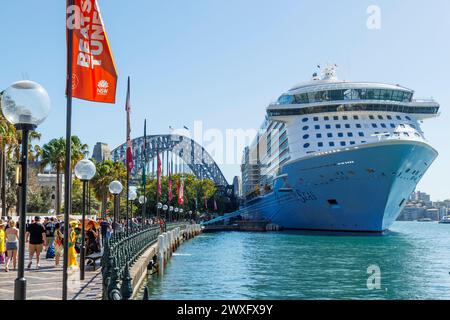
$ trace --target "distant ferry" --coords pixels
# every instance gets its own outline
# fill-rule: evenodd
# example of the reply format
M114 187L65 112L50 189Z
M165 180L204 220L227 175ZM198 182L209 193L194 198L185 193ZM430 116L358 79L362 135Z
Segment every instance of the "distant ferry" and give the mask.
M433 222L433 220L429 218L421 218L423 219L419 219L416 221L421 222Z
M440 105L432 99L423 100L413 99L414 91L399 85L365 82L350 82L337 80L335 64L324 67L321 77L315 72L311 81L295 86L280 97L278 101L268 106L266 118L257 136L251 145L245 149L241 169L245 203L242 208L244 217L268 220L286 229L337 231L383 232L389 228L403 209L409 196L439 154L426 140L420 124L423 120L438 116Z

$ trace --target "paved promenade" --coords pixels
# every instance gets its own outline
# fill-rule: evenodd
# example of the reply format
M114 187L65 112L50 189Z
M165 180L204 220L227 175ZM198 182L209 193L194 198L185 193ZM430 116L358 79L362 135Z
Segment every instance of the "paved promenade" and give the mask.
M36 270L36 262L33 258L33 266L29 269L25 269L25 276L27 280L27 300L62 300L62 258L61 261L61 266L57 268L54 267L54 259L45 260L45 251L41 255L40 269ZM93 271L93 266L86 266L85 273L85 281L79 281L79 270L69 271L69 279L68 284L69 290L68 295L69 299L80 300L90 300L101 299L102 288L101 284L102 282L101 269L98 265L100 261L97 261L96 271ZM17 277L17 270L10 270L7 274L4 270L4 263L0 267L0 300L12 300L14 296L14 281ZM26 257L25 268L29 261L27 252ZM12 268L12 262L9 267Z

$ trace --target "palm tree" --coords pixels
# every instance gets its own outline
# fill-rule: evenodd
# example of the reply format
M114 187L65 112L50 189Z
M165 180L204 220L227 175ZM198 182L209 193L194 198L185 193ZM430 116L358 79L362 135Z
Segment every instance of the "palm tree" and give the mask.
M89 152L89 148L87 144L83 144L79 138L78 136L72 136L71 139L72 156L71 161L71 166L73 169L77 162L83 159L87 156Z
M43 145L42 152L42 156L41 167L44 168L50 165L56 172L56 213L58 216L61 212L61 203L60 176L63 166L65 159L65 142L64 138L59 138L57 139L53 139L48 143Z
M65 165L65 161L66 143L65 139L61 137L57 139L53 139L42 147L42 155L41 168L44 168L49 165L56 171L56 212L58 216L61 212L61 201L60 178L61 172ZM71 159L71 169L73 169L77 162L85 158L88 153L89 148L87 144L83 144L80 139L76 136L72 136L71 139L72 154Z

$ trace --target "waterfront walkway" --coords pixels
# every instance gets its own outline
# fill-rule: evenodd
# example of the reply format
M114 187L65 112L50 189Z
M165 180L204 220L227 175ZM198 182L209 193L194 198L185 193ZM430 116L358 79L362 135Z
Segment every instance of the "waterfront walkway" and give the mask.
M45 259L45 252L41 252L40 270L36 270L36 262L33 258L33 266L29 269L25 269L25 276L27 280L27 300L62 300L62 257L61 260L61 266L57 268L54 267L54 259ZM85 280L79 281L79 269L69 272L68 289L68 298L72 300L90 300L101 299L102 291L102 282L101 269L98 265L100 261L97 261L96 271L93 271L93 266L86 266L85 273ZM0 300L13 300L14 296L14 281L17 277L17 270L10 270L7 274L4 270L4 263L0 267ZM25 266L27 266L29 261L28 256L28 251L27 249L26 256ZM12 261L9 267L12 268Z

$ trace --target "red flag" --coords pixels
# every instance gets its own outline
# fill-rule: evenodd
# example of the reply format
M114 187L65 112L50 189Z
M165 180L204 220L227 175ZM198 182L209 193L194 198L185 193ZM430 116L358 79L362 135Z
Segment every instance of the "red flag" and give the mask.
M172 188L172 180L170 168L170 164L168 170L168 174L169 176L168 185L168 192L169 190L168 198L169 196L169 201L172 201L173 197Z
M97 1L98 0L72 0L73 6L68 0L66 7L67 21L66 28L73 31L72 52L68 52L68 57L72 58L72 70L68 70L72 80L72 97L95 102L111 103L115 103L117 76L116 67Z
M161 181L162 165L160 157L158 151L157 156L157 192L160 197L162 194L161 185Z
M127 114L127 143L126 156L126 160L127 168L128 172L131 172L134 166L132 150L131 133L130 115L131 111L130 98L130 77L128 77L127 93L126 100L126 105L125 109Z
M178 203L179 205L183 205L184 203L184 178L180 179L178 190Z

